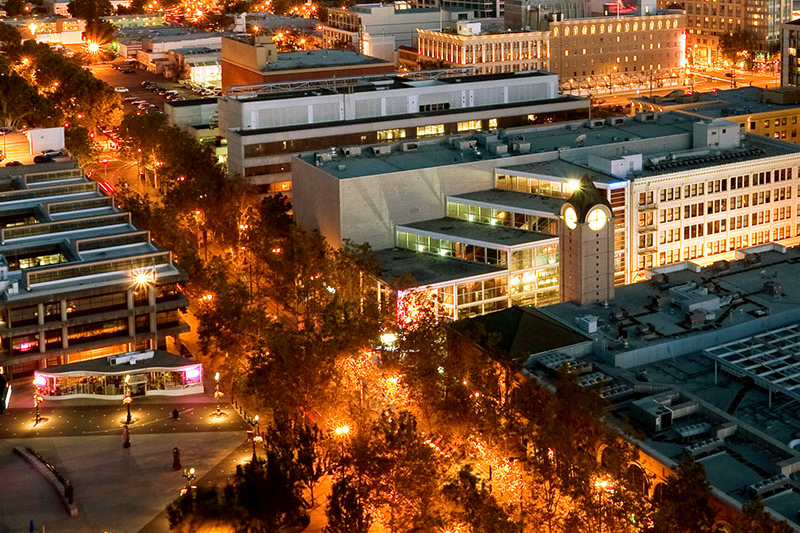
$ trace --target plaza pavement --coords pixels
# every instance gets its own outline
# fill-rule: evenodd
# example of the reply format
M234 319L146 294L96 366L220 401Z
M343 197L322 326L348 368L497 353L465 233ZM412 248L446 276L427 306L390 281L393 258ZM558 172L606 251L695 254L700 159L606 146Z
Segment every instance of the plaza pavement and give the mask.
M221 405L228 416L219 421L215 417L216 406L211 393L174 398L153 397L133 399L132 410L134 422L130 427L131 448L123 449L121 431L125 411L120 403L95 400L44 401L40 413L48 420L34 429L31 390L24 386L15 391L10 409L0 416L0 533L28 533L31 519L40 533L44 527L48 533L101 533L108 530L117 533L168 533L165 509L185 483L181 472L172 470L172 448L179 447L183 468L194 467L197 473L197 484L218 485L227 480L238 464L250 458L252 452L244 434L248 426L228 404ZM31 447L58 468L73 484L78 516L70 517L54 490L39 473L12 452L14 446ZM176 420L170 415L176 407L181 416Z

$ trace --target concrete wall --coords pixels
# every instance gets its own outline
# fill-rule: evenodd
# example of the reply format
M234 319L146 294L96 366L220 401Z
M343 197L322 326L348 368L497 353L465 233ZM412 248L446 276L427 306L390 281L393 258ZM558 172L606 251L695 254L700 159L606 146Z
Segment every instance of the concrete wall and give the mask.
M169 102L165 104L164 112L170 125L178 127L184 131L188 126L208 124L211 118L217 110L218 106L216 100L209 102L206 99L196 100L196 105L174 105Z
M292 160L293 192L293 215L296 222L301 228L307 231L318 230L332 246L339 247L342 240L340 224L341 181L319 168L296 157Z
M673 340L667 343L649 345L633 350L618 353L604 352L597 345L595 353L602 357L609 363L622 368L629 368L691 353L784 326L797 323L800 319L800 307L778 314L770 315L719 330L714 330Z

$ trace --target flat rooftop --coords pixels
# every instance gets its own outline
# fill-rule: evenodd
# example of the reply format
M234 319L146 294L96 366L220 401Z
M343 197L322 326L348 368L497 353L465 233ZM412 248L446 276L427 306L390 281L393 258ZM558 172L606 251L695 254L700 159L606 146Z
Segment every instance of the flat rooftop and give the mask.
M375 251L381 270L380 279L390 285L399 288L403 281L409 281L409 277L415 282L415 286L435 285L449 282L462 281L466 278L491 275L501 276L508 271L504 268L447 257L437 256L396 248Z
M496 132L479 132L467 137L461 135L429 140L421 139L414 141L418 146L414 151L404 151L401 143L392 144L390 153L376 154L374 150L363 147L359 156L333 159L316 165L332 176L343 179L491 160L498 161L497 168L517 169L527 172L566 178L578 178L587 173L593 176L596 182L610 183L689 170L707 168L776 156L800 153L800 146L757 135L746 134L738 147L726 149L707 150L702 154L693 148L693 124L701 119L677 113L649 114L650 120L627 117L613 117L618 123L589 127L586 121L560 123L556 125L536 126ZM643 153L643 169L633 172L624 179L589 168L587 147L599 148L596 152L612 157L611 151L622 143L626 143L630 153ZM493 140L475 147L463 149L453 143L455 138L476 139L489 135ZM662 158L668 154L681 155L668 163L651 164L650 158ZM304 153L298 157L312 165L316 164L315 153ZM493 152L490 144L505 144L508 150ZM514 152L516 143L527 143L525 151ZM515 156L515 163L503 167L502 160Z
M304 51L282 52L277 54L277 62L267 63L261 72L271 72L289 70L306 69L341 66L364 65L387 63L385 60L369 56L348 50L326 49Z
M742 87L737 89L723 90L712 92L696 92L691 95L687 95L680 90L663 97L636 97L633 101L652 106L665 108L679 105L681 111L712 119L784 111L795 109L800 110L800 103L781 103L766 100L768 94L780 95L780 89L766 89L758 87ZM791 88L790 92L797 92L797 89Z
M605 346L607 360L621 360L629 353L633 367L640 350L646 348L648 353L641 358L657 357L659 345L676 356L676 341L680 341L684 350L690 351L726 342L724 332L734 336L734 329L744 332L768 315L777 327L780 316L800 318L800 302L792 296L800 293L800 249L770 244L739 251L742 256L750 252L751 261L720 262L718 266L705 268L686 262L653 270L654 276L651 280L617 287L614 298L606 303L581 307L569 301L545 307L543 311L567 324L575 324L578 318L588 315L597 316L599 327L593 338Z
M264 100L294 98L335 94L350 94L356 92L386 91L396 89L407 89L417 87L450 86L464 83L487 82L495 82L500 83L504 80L515 79L527 79L551 77L555 83L558 77L553 73L542 71L533 71L493 74L465 74L466 70L474 72L472 66L454 70L450 75L447 71L437 71L440 75L433 78L420 78L426 75L426 71L406 73L402 75L392 74L367 76L356 79L349 79L344 83L335 78L312 80L302 83L314 86L298 88L296 84L288 86L284 83L265 84L249 86L242 86L252 91L239 91L234 98L238 100ZM307 55L313 52L345 52L341 50L326 49L310 51L278 53L278 59L287 54ZM371 59L384 62L376 58ZM348 53L359 55L354 52Z
M516 247L536 243L541 241L558 239L556 236L536 232L532 232L508 227L482 224L451 218L436 219L397 225L396 231L404 231L409 230L413 233L423 232L457 242L462 242L479 245L493 245L503 248Z
M88 360L51 367L37 373L48 377L95 375L122 375L145 371L164 370L176 370L199 365L197 361L189 359L161 350L155 350L152 357L144 359L139 359L133 364L128 363L111 365L108 357ZM137 355L142 352L132 352Z
M501 189L492 189L484 191L480 191L448 196L447 200L474 205L481 205L493 208L501 207L518 213L559 215L565 200L553 197L519 192Z
M158 283L185 280L186 274L173 262L171 253L160 249L152 242L148 231L141 231L131 223L130 214L119 210L114 203L74 162L42 164L0 168L0 301L13 301L45 298L60 292L84 292L107 285L130 285L133 275L144 270L153 273Z

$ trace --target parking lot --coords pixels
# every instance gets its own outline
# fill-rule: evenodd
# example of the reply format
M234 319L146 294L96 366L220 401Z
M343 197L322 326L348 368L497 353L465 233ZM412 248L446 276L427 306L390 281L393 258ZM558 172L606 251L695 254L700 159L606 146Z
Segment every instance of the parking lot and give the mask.
M127 68L123 70L116 69L109 63L93 65L91 71L95 76L115 88L124 87L128 91L121 94L125 100L125 112L141 112L138 106L131 102L136 101L143 101L150 104L159 111L163 111L166 98L142 86L143 82L156 83L159 87L172 91L177 91L177 96L182 99L193 99L201 97L177 82L165 79L162 75L154 74L138 68Z

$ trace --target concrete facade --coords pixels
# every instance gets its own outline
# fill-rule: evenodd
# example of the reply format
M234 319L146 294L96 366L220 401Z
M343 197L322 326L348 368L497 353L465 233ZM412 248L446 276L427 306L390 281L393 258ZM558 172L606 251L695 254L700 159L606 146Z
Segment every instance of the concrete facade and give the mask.
M588 101L558 95L555 76L543 73L489 77L472 76L465 72L453 72L448 78L446 73L420 73L410 77L376 77L359 80L329 80L307 85L267 85L248 94L243 90L240 96L229 96L219 99L219 126L228 141L228 163L231 174L239 174L257 183L286 184L291 188L291 156L309 150L323 150L367 143L440 136L457 132L522 126L537 121L562 121L588 115ZM283 191L288 189L282 185L275 185Z

